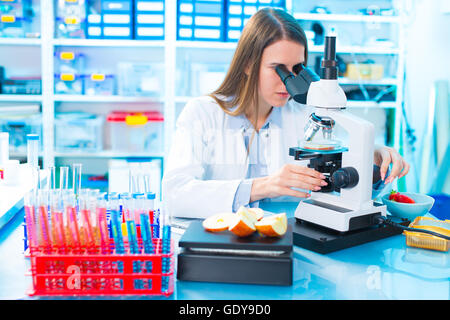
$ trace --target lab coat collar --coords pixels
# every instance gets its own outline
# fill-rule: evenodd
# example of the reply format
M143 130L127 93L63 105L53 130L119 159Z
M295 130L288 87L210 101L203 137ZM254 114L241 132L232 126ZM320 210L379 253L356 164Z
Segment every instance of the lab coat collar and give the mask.
M273 107L270 113L261 129L268 129L272 127L281 128L281 107ZM244 114L241 114L237 116L231 116L230 125L232 129L239 129L243 132L253 128L252 124Z

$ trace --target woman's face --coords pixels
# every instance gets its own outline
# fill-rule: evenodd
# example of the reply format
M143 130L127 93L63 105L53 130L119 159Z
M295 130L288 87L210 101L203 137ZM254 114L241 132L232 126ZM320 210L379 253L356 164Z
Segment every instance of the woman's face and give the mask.
M285 86L278 75L275 70L276 66L280 65L284 65L289 71L293 72L293 67L301 63L304 63L305 57L305 47L299 43L289 40L279 40L264 49L261 61L259 76L259 83L258 88L260 104L265 104L269 106L279 107L285 105L289 97Z

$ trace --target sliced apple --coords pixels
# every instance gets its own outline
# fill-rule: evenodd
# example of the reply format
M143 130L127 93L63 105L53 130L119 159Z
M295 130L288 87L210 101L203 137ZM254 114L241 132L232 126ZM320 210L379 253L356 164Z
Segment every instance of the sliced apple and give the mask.
M257 222L258 221L255 213L254 212L249 210L249 208L242 206L241 206L236 213L237 216L243 217L252 222L253 224Z
M233 217L235 217L235 214L231 213L219 213L221 214L216 214L205 219L202 224L205 229L206 230L210 232L219 232L227 230Z
M255 217L257 221L260 221L264 216L264 211L262 209L258 208L248 208L248 211L254 214Z
M233 219L229 226L228 230L240 237L244 237L253 234L256 230L253 218L253 216L250 216L250 218L245 215L240 215L236 214L233 218Z
M255 224L256 230L261 234L271 237L277 237L282 236L286 233L287 229L287 218L285 213L280 213L282 214L278 214L271 216L263 218Z

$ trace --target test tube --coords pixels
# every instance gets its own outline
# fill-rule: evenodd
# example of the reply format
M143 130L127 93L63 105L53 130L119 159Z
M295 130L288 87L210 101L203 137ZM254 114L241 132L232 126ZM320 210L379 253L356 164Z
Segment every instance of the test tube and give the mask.
M61 166L63 167L60 167L60 182L59 184L60 190L64 190L68 189L68 181L69 167L65 166Z
M142 209L143 194L134 194L132 199L128 198L124 199L124 210L123 210L126 223L129 242L130 252L132 254L139 254L139 249L137 240L136 229L136 225L135 220L136 214L143 210ZM133 261L133 273L140 273L140 265L139 261ZM142 280L135 280L135 288L142 288Z
M36 204L35 194L32 190L25 195L24 201L25 215L26 227L28 240L28 244L31 252L37 248L37 227L35 213L35 202Z
M149 198L149 194L146 194L145 204L144 209L140 213L140 225L141 235L143 243L144 251L145 254L155 254L154 250L152 236L152 230L150 225L149 212L153 212L153 208L151 196ZM152 272L152 261L146 261L145 265L147 274ZM152 279L148 279L147 284L148 282L148 288L152 288Z
M38 166L38 151L39 153L38 147L39 139L39 135L35 134L28 134L27 137L27 163L33 168L37 168Z
M81 246L79 229L77 216L75 204L75 195L69 190L64 190L63 193L63 201L64 205L66 226L67 226L69 230L70 242L72 249L73 250L78 253L81 251Z
M145 207L148 215L150 226L151 238L155 233L153 229L153 228L157 225L153 223L154 221L154 215L155 203L154 205L155 199L155 194L151 192L147 192L149 193L146 193L146 205Z
M79 205L79 210L81 217L81 228L83 237L82 237L88 249L88 251L93 252L95 249L95 235L91 218L91 201L88 189L81 189L78 197Z
M55 172L56 170L54 166L49 166L51 167L48 167L49 174L48 179L48 188L49 190L53 190L56 189L56 177Z
M38 215L39 235L40 235L39 239L40 245L42 245L46 253L50 253L52 240L51 239L51 231L49 226L48 219L49 195L47 190L38 190Z
M58 253L66 253L66 238L64 225L63 210L62 205L61 194L58 190L54 189L50 191L51 222L52 234L53 240L53 244L57 249Z
M110 220L111 228L115 244L115 249L116 253L121 254L125 253L123 241L123 237L120 220L119 205L119 200L117 195L108 198L108 202L107 204L111 213L111 218Z
M76 163L72 165L73 175L73 189L76 199L78 198L80 189L81 189L81 178L82 164Z
M163 227L162 236L162 254L169 254L171 249L171 229L170 220L167 214L167 211L163 210L161 211L162 217L162 223ZM162 273L164 274L170 272L171 262L171 257L162 257ZM169 287L169 276L162 276L162 283L161 288L162 292L168 291Z
M99 194L97 197L97 206L96 210L97 214L97 224L99 229L100 237L100 245L102 254L107 254L109 251L109 239L108 224L106 212L107 211L107 207L105 198L105 194Z
M124 254L125 252L123 240L123 237L119 215L119 201L118 196L114 196L109 198L107 204L111 213L110 225L111 227L113 239L114 239L115 251L116 254ZM117 264L118 272L123 274L123 261L118 260ZM120 288L123 288L123 280L119 280Z
M34 190L36 199L37 199L37 191L39 184L39 177L38 154L38 150L39 136L35 134L28 134L27 137L27 162L29 165L32 171L32 189Z

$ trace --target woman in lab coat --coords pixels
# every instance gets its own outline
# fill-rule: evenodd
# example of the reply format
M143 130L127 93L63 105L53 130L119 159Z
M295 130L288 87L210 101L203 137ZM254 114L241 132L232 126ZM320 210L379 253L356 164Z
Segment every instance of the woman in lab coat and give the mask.
M324 175L307 167L307 161L296 161L289 154L289 148L298 145L309 115L313 112L311 107L290 100L286 88L275 71L276 65L284 65L293 73L299 64L306 65L308 56L307 41L303 30L292 16L281 10L266 8L255 13L247 23L243 31L224 81L213 94L192 99L188 102L179 116L163 180L163 199L166 208L172 216L204 218L217 213L235 211L241 206L258 206L259 201L306 198L310 196L310 191L318 191L326 184ZM374 163L380 166L382 179L386 183L392 182L394 178L405 176L410 167L394 149L386 147L375 147ZM389 176L385 179L390 164L392 164Z

